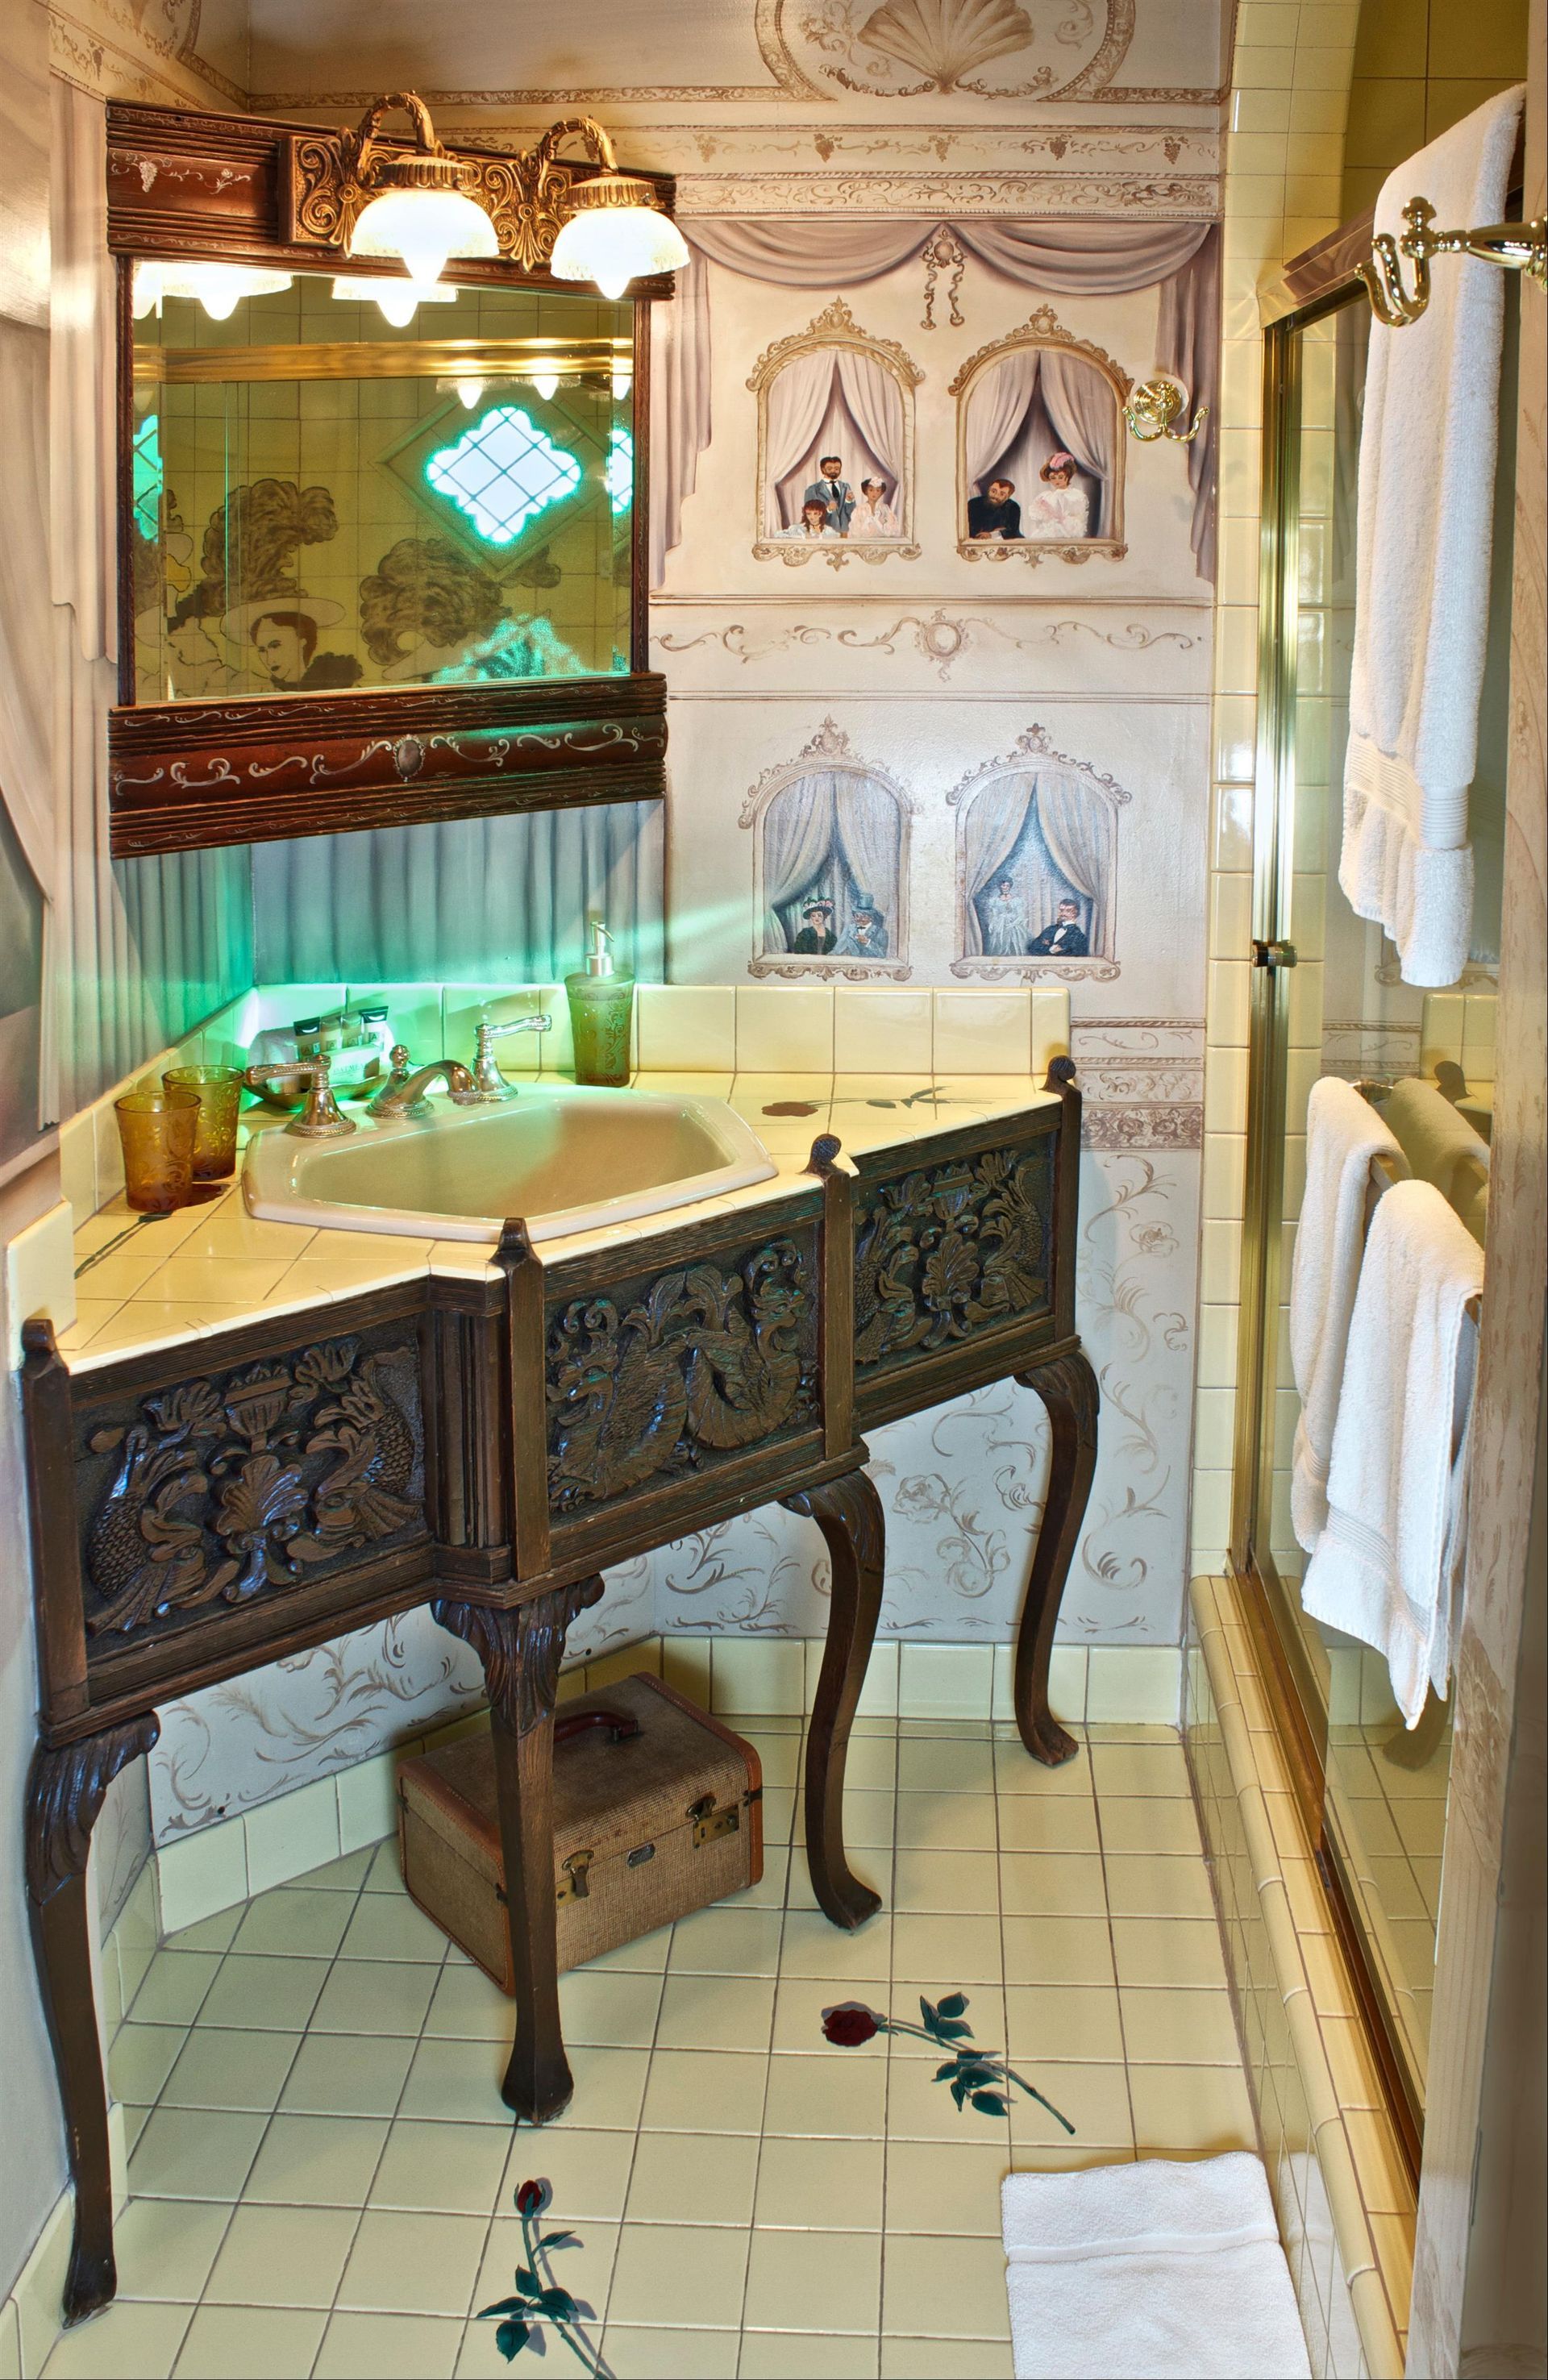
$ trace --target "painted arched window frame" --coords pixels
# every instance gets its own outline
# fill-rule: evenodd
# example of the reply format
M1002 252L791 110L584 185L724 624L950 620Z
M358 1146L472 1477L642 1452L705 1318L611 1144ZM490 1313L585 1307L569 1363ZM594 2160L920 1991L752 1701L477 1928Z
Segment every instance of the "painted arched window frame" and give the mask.
M1052 307L1040 307L1018 330L974 353L949 384L949 392L957 400L957 488L958 553L968 560L1003 563L1015 557L1035 567L1046 557L1081 565L1096 554L1118 561L1127 552L1124 531L1126 440L1123 414L1133 382L1114 358L1093 342L1080 339L1061 323ZM976 492L968 468L968 418L974 389L986 373L1011 356L1030 349L1067 355L1093 370L1111 390L1114 407L1112 496L1108 534L1067 542L1026 538L1014 541L972 541L968 535L968 503Z
M754 556L798 566L820 556L836 570L854 557L877 565L891 557L915 561L921 552L914 535L915 491L915 390L925 375L899 344L871 334L856 323L843 298L835 298L804 331L774 343L764 352L746 382L757 401L756 466L754 493ZM893 503L899 518L900 537L896 540L788 540L771 533L768 517L769 394L781 374L804 356L844 349L872 358L897 387L901 410L901 461Z
M1115 979L1119 975L1117 920L1119 814L1133 796L1110 775L1055 749L1042 726L1035 724L1022 733L1007 754L981 765L946 793L946 804L956 814L956 956L950 972L958 978L1025 982ZM996 787L1042 772L1075 781L1087 809L1085 843L1100 856L1097 898L1065 876L1085 912L1088 949L1079 956L995 954L985 948L975 903L982 889L969 880L986 862L969 823L974 805ZM1000 863L995 862L983 880L987 883Z
M754 943L748 968L752 978L786 980L811 976L825 981L872 982L903 981L911 976L909 881L911 823L919 806L889 772L853 752L847 735L830 716L798 755L766 770L749 792L739 815L739 825L753 832ZM784 795L804 780L820 774L867 787L896 808L896 861L895 884L881 892L884 905L891 895L891 915L883 910L888 944L886 956L872 958L835 951L828 956L772 948L766 921L774 905L766 840L770 817Z

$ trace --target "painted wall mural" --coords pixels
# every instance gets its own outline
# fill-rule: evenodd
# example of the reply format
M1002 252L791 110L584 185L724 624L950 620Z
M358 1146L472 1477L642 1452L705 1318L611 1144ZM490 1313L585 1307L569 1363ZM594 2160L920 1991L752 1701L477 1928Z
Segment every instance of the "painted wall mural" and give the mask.
M959 953L951 971L957 977L1028 980L1112 979L1117 976L1117 853L1119 811L1133 796L1111 777L1054 750L1044 728L1026 729L1008 756L983 764L945 795L957 810L957 885Z
M747 383L757 401L757 475L755 555L796 565L820 556L837 568L853 553L867 562L881 562L890 553L917 560L920 549L914 542L914 390L924 375L897 343L872 338L861 330L840 298L801 331L766 348Z
M1052 308L1042 306L1013 334L979 350L949 383L957 407L958 550L969 560L1021 559L1034 565L1049 556L1078 564L1099 552L1119 561L1124 557L1124 483L1127 444L1121 410L1133 382L1104 349L1065 330Z
M754 951L748 971L755 977L816 976L854 981L906 979L908 975L908 822L914 805L899 784L852 752L847 735L829 718L795 759L766 771L742 807L741 823L754 832Z

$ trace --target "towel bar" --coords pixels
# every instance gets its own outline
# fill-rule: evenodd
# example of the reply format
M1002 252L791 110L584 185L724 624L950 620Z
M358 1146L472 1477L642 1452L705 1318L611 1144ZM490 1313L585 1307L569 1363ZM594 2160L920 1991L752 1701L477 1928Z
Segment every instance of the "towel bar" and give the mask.
M1424 312L1430 298L1430 258L1443 254L1465 254L1521 272L1548 293L1548 218L1445 231L1433 231L1434 210L1424 198L1416 195L1402 212L1407 229L1399 239L1385 232L1373 238L1371 260L1356 267L1378 320L1389 327L1405 327ZM1415 263L1413 293L1404 287L1401 259Z
M1409 1178L1406 1170L1398 1171L1399 1161L1384 1151L1376 1151L1371 1159L1364 1228L1368 1235L1377 1203L1383 1193L1397 1182ZM1474 1293L1466 1301L1466 1310L1475 1324L1481 1324L1481 1293Z

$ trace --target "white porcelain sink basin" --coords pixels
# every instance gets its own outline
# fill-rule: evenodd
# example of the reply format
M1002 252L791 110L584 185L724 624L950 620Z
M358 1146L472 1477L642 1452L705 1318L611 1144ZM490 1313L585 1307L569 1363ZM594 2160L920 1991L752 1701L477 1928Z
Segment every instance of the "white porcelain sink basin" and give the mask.
M640 1219L770 1179L778 1170L750 1126L726 1103L713 1099L622 1089L592 1089L567 1085L525 1088L510 1102L462 1110L434 1097L430 1117L381 1123L361 1112L355 1134L340 1139L307 1140L277 1128L255 1135L247 1148L243 1183L245 1203L254 1217L311 1226L469 1241L496 1241L506 1217L522 1217L533 1241Z

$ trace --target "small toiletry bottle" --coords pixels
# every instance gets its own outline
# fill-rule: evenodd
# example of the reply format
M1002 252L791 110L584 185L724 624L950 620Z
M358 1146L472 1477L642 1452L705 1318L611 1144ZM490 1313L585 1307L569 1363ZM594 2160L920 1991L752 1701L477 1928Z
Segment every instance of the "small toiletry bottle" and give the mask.
M574 1048L575 1080L579 1084L621 1087L628 1083L634 982L632 975L616 970L608 946L611 938L602 919L593 917L588 924L592 946L583 969L566 978Z

